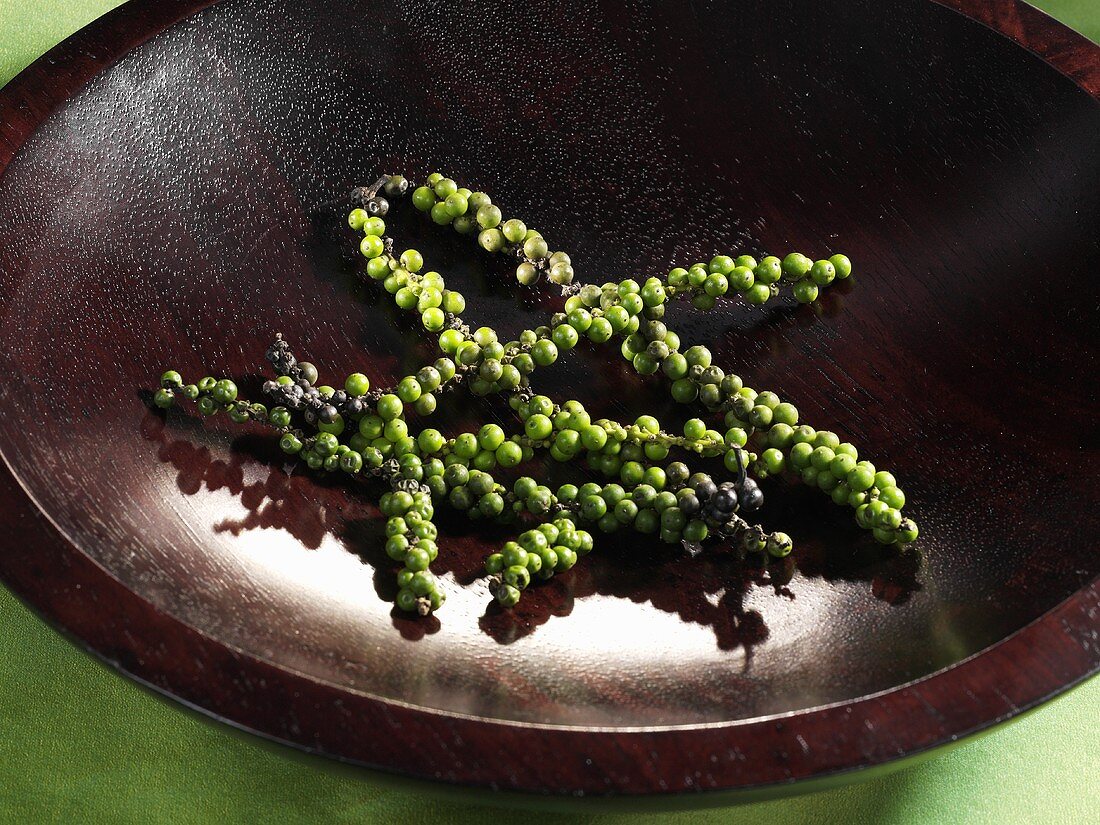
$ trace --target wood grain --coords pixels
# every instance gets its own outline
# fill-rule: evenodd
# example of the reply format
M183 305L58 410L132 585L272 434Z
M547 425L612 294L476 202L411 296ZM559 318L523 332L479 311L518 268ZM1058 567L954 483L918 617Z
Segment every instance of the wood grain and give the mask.
M892 763L1011 718L1097 669L1096 398L1095 271L1100 262L1099 49L1019 2L755 3L644 7L612 1L568 14L541 2L500 11L385 3L133 2L67 40L0 91L0 526L0 577L44 616L119 669L232 724L326 755L419 778L562 797L624 795L707 802ZM383 168L422 174L436 166L465 177L572 251L582 278L640 273L728 251L847 251L857 274L815 309L731 307L708 318L675 317L676 325L755 385L789 396L813 425L833 428L900 476L923 532L918 553L884 556L822 495L773 479L763 520L797 539L793 564L749 570L714 552L692 562L628 537L608 539L574 571L530 592L517 612L494 609L478 573L481 557L505 535L446 519L440 561L450 598L440 616L424 622L396 615L377 511L366 493L290 471L262 433L150 411L140 390L166 366L231 373L253 392L266 337L278 328L331 379L357 368L384 384L429 357L432 348L360 285L337 197ZM513 287L464 246L398 209L389 223L468 295L471 319L510 330L538 322L553 302ZM540 385L620 417L651 410L678 421L664 390L595 353L576 351ZM442 412L447 430L508 411L471 401Z

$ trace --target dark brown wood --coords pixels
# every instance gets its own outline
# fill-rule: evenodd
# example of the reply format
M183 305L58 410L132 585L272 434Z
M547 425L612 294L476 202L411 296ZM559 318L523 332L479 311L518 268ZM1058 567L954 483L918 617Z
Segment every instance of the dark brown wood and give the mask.
M1100 667L1096 460L1096 270L1100 263L1099 49L1019 3L950 3L1030 50L928 0L698 5L686 16L672 3L641 12L612 2L581 12L518 4L506 18L494 7L306 1L263 15L247 0L206 3L134 0L59 46L0 93L0 577L48 619L124 672L232 724L326 755L423 779L568 797L691 795L702 802L888 764L990 727L1073 685ZM391 612L392 578L370 494L287 470L263 433L150 411L141 392L165 366L230 373L253 391L267 335L279 328L331 379L357 368L386 383L430 356L430 345L360 286L336 198L384 168L421 174L438 166L481 186L575 255L582 278L651 271L724 251L847 250L858 269L817 308L746 309L675 322L755 385L790 396L810 423L835 429L901 478L923 530L919 553L884 557L821 495L769 480L764 521L795 535L797 564L755 572L712 552L692 561L630 539L610 539L573 571L531 591L517 612L495 610L477 573L482 554L504 536L445 518L440 563L451 599L436 619L417 621ZM468 294L470 319L511 330L539 322L551 303L489 282L505 275L399 208L389 222ZM661 389L599 355L577 351L543 385L605 413L678 415ZM450 430L506 409L466 403L442 418Z
M989 2L985 0L935 0L946 6L953 8L1003 34L1042 58L1094 96L1100 96L1100 63L1096 56L1098 46L1027 2Z

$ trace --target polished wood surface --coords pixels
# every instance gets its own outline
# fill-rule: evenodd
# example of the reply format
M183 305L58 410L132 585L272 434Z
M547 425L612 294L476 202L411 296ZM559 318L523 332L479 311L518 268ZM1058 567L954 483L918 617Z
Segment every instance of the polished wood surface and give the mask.
M928 2L745 3L641 8L615 2L565 14L553 4L448 7L342 2L201 4L135 1L66 42L0 92L0 427L3 579L53 621L129 673L230 722L326 754L424 778L553 794L725 791L867 767L933 747L1017 713L1097 669L1096 551L1096 269L1100 262L1100 105L1095 101L1098 49L1022 5L1002 1L975 15L1048 61L949 8ZM450 600L436 618L413 620L391 610L392 578L371 493L289 468L263 432L152 411L143 392L164 367L231 374L254 393L268 337L278 329L332 381L356 368L385 384L431 357L431 345L359 280L339 198L383 169L421 175L436 168L464 177L572 253L581 279L647 273L723 252L846 251L857 272L815 308L731 306L710 316L672 315L685 340L708 342L721 364L795 402L808 422L839 432L900 478L923 533L915 553L885 555L822 495L776 479L766 483L765 524L796 538L792 563L756 570L713 551L693 561L630 536L606 540L573 571L532 589L515 612L495 609L478 574L483 554L506 535L444 517L439 561ZM506 284L507 274L401 208L387 220L398 241L417 248L469 297L468 319L512 332L539 322L554 302ZM620 418L646 411L682 419L656 382L639 380L617 359L581 347L548 373L543 387ZM508 412L502 405L467 402L440 411L447 430Z

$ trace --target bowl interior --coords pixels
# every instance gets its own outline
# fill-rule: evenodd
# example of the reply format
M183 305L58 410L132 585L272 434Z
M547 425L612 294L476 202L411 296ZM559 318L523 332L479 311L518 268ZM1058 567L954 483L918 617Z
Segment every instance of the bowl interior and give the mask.
M792 711L881 691L950 665L1021 628L1095 576L1096 485L1083 484L1095 444L1095 271L1100 262L1100 106L1067 80L1002 37L933 3L788 3L592 5L225 0L155 37L99 76L48 119L0 178L0 442L4 458L34 501L78 548L143 598L223 643L318 680L412 705L496 719L559 725L690 725ZM710 314L670 311L684 341L710 344L720 365L795 402L807 422L838 433L899 477L923 531L916 553L885 554L822 494L776 478L765 483L764 525L795 537L794 562L757 571L712 550L695 560L638 536L598 537L598 549L571 572L530 590L516 612L496 610L480 575L481 558L509 536L445 514L438 564L450 599L436 618L398 616L374 492L291 468L263 431L149 411L147 390L164 368L233 375L255 395L271 334L281 330L331 384L359 369L383 386L435 358L432 343L362 281L344 216L347 190L391 170L421 177L437 168L481 189L571 255L582 280L642 275L723 253L847 252L857 273L813 308L730 305ZM557 306L540 292L514 287L506 270L402 207L387 220L398 244L416 248L468 296L468 319L511 333L539 323ZM540 387L622 419L653 411L674 425L684 419L658 380L636 377L615 351L579 347L546 372ZM500 403L448 401L430 423L450 433L509 414ZM550 467L555 479L584 470Z

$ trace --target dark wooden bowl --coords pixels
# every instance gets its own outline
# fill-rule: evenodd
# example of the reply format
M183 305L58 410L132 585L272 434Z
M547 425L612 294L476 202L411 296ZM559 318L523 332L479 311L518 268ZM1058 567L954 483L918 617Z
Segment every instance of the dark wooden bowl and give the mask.
M66 41L0 92L0 528L0 576L43 615L118 668L217 718L308 750L418 778L557 796L657 797L678 805L818 782L907 758L1009 718L1083 679L1100 665L1097 530L1096 275L1100 260L1100 50L1022 3L953 0L959 11L924 0L633 4L305 2L135 0ZM769 480L764 522L795 536L797 568L745 569L713 552L693 561L640 541L610 541L570 573L532 590L516 612L494 609L478 572L485 549L503 538L449 518L439 564L451 599L436 619L397 616L372 493L288 470L263 432L151 412L144 389L170 364L195 377L206 367L256 387L263 349L278 329L331 379L357 368L386 383L429 355L430 345L358 282L343 213L346 192L386 170L421 176L436 167L479 186L572 252L582 278L651 272L725 251L847 251L858 273L815 308L733 306L709 318L677 313L676 323L752 382L793 399L810 422L839 431L899 475L923 530L917 553L885 556L821 495ZM502 284L501 271L400 211L390 225L464 288L472 320L518 331L552 304ZM671 409L662 389L591 352L575 351L544 385L621 416ZM470 404L447 410L449 429L504 411Z

